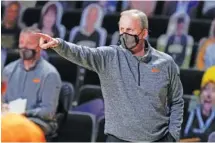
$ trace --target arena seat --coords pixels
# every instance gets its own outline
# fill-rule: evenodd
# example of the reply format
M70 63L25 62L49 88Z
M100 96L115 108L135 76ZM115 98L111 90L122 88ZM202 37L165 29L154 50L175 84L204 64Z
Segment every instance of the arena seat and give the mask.
M20 58L20 56L18 50L11 49L7 49L7 58L5 64L5 66L11 62L16 60Z
M73 11L69 11L64 13L62 18L62 22L61 23L65 26L68 31L69 31L74 27L78 25L79 25L81 17L81 11L79 10L71 10Z
M56 115L56 119L58 124L58 128L59 127L56 132L48 136L46 136L47 141L54 141L58 135L59 129L63 124L65 122L68 115L68 114L70 107L71 104L74 97L74 88L72 84L68 82L64 82L63 80L61 89L60 94L59 101Z
M61 76L61 78L63 81L67 81L73 84L74 86L76 82L77 69L77 65L76 65L60 56L55 53L51 54L49 54L49 62L54 66L55 66Z
M41 8L27 8L24 12L23 14L22 21L26 26L31 26L35 23L38 23L40 18Z
M195 66L195 62L197 54L198 48L198 43L194 43L191 57L190 64L190 68L193 68Z
M119 15L120 17L119 13L115 13L117 14L109 14L105 15L103 20L102 27L106 29L108 33L109 34L113 34L114 32L120 30L118 28L118 24L117 24L119 20Z
M84 81L84 85L85 84L100 85L100 80L97 73L89 70L87 70L86 73Z
M5 6L1 5L1 16L3 19L5 8Z
M66 120L59 130L59 134L56 140L58 142L94 142L96 137L96 123L95 116L89 113L86 113L74 111L73 112L69 112L69 113Z
M154 17L150 17L148 18L149 24L149 33L150 37L155 38L157 38L164 33L166 33L167 25L168 27L169 18L164 16L152 16Z
M184 94L187 94L192 95L193 91L199 89L200 89L201 82L202 78L204 72L202 71L200 71L192 69L181 69L180 72L180 78L183 86L184 92Z
M78 101L78 105L82 104L91 100L98 98L103 98L102 95L101 87L97 85L84 85L79 89L78 94L78 98L77 96L75 100Z
M105 119L104 115L102 118L101 116L98 120L98 132L96 140L96 142L105 142L106 140L106 135L104 133Z
M189 34L193 36L195 42L199 42L199 40L203 37L207 37L210 29L211 21L209 20L196 20L192 19L190 25L189 30Z

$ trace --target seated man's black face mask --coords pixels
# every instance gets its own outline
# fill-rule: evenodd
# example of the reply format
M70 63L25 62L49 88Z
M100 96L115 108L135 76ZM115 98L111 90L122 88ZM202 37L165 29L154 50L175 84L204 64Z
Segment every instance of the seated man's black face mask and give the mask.
M143 32L141 31L138 35L134 35L126 33L123 33L119 35L119 40L118 44L120 45L120 43L123 47L124 48L129 49L127 50L131 50L136 47L139 42L139 40L140 40L138 36Z
M36 50L32 49L22 48L20 50L20 55L23 60L31 60L35 59L36 54Z

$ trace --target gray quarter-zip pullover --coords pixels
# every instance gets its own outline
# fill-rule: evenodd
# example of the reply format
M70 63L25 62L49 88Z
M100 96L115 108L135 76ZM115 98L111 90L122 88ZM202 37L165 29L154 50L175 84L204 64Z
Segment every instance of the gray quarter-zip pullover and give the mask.
M105 134L111 134L121 139L129 141L154 141L159 139L169 132L178 142L179 138L183 116L183 109L184 103L182 98L183 92L182 84L181 84L179 76L179 69L171 57L164 53L158 51L153 48L146 41L146 46L148 50L147 54L142 57L136 57L130 52L120 46L106 46L95 48L80 46L58 39L60 41L60 45L53 49L63 57L74 63L96 72L99 76L105 104Z
M21 59L12 62L5 67L3 71L3 76L7 78L7 84L8 84L6 93L4 97L3 98L3 102L8 103L19 98L26 99L27 99L26 112L26 114L29 114L34 116L44 118L42 119L54 120L55 115L57 108L59 100L59 96L61 87L61 79L59 74L55 68L55 67L42 58L40 58L37 62L36 66L27 72L24 68L23 60Z

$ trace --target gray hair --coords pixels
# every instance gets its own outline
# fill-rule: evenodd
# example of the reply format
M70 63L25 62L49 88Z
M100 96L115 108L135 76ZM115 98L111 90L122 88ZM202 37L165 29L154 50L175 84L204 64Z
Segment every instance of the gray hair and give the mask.
M29 27L26 27L22 29L21 33L32 33L36 32L37 33L41 32L41 30L33 26Z
M137 15L139 17L141 25L141 28L146 29L148 29L148 19L145 13L139 10L135 9L130 9L132 10L128 10L121 12L121 16L126 15Z

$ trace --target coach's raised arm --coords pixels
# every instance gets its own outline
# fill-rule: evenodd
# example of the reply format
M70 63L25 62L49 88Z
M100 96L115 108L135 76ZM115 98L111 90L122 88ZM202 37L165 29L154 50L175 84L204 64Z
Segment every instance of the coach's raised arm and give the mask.
M129 10L121 13L119 24L119 41L120 45L106 46L93 48L76 45L57 38L52 38L46 34L36 33L40 38L40 47L44 49L52 48L60 55L70 61L84 67L97 72L99 76L105 104L105 132L107 135L107 142L113 142L130 141L134 142L145 141L171 142L178 141L180 137L180 133L183 116L183 112L184 102L182 98L183 92L182 85L179 76L179 69L172 57L162 52L156 50L151 46L147 40L148 34L148 20L146 15L142 12L138 10Z
M100 71L104 70L105 66L105 61L106 63L109 57L110 60L110 54L109 53L114 51L111 51L112 47L103 47L93 48L82 46L77 45L69 42L67 42L59 38L53 38L48 35L40 33L34 33L38 36L40 36L40 46L42 49L46 49L51 48L57 52L60 55L70 61L76 64L84 67L90 70L92 70L96 72L100 72Z

